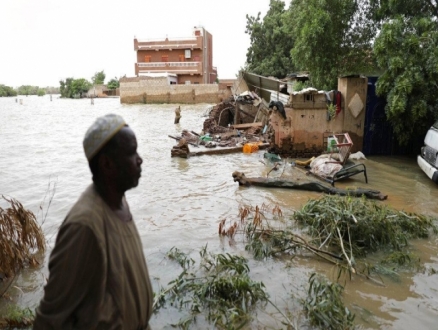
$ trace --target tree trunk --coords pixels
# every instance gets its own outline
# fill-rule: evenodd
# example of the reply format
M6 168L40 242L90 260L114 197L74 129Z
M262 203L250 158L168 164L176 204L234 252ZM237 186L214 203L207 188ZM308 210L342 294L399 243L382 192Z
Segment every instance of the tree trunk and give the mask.
M388 195L384 195L379 191L369 189L357 188L354 190L348 190L336 188L322 184L323 183L309 181L309 182L298 183L291 180L283 179L258 177L254 178L247 178L244 173L236 171L232 175L235 183L237 181L239 185L252 186L250 185L256 186L278 188L282 188L302 190L321 192L329 194L337 194L343 196L348 196L360 197L364 195L368 198L373 199L386 200Z

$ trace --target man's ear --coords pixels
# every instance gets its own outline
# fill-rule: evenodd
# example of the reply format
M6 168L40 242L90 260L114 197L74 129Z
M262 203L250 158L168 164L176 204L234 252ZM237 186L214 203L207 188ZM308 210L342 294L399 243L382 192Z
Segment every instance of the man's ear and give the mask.
M108 155L106 154L102 154L99 159L99 168L106 173L110 173L114 170L115 166L113 159Z

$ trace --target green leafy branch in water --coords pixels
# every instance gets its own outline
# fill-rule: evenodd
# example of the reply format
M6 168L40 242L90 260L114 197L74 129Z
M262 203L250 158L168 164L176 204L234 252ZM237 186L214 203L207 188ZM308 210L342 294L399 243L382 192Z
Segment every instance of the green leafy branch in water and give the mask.
M303 225L307 226L309 234L314 238L316 244L328 246L339 253L342 249L342 245L357 256L364 257L369 253L385 249L391 249L399 251L408 246L408 240L415 238L427 238L431 231L437 233L437 227L432 218L422 215L393 210L382 204L367 200L365 198L359 199L349 197L331 196L325 196L321 199L308 201L300 211L295 212L293 218Z
M249 276L249 268L245 258L228 254L216 254L208 253L206 245L200 252L201 259L199 269L194 269L195 261L175 247L167 253L168 258L176 261L182 266L183 270L177 278L169 283L169 287L161 289L154 299L154 312L159 310L167 304L188 312L187 316L182 318L176 326L187 329L196 320L196 316L202 313L210 323L219 328L238 329L245 325L252 319L251 313L258 303L264 304L270 302L263 283L251 280Z
M263 223L254 216L252 222L250 212L243 213L247 218L240 222L247 240L246 250L252 252L255 258L275 257L287 253L294 256L301 251L305 250L339 267L338 279L344 270L351 274L359 274L371 280L376 281L370 277L371 273L389 275L394 278L398 275L396 271L401 266L416 266L412 261L418 260L407 251L409 239L418 238L427 238L431 232L437 233L437 227L434 220L426 216L393 210L384 205L361 198L334 196L327 195L317 200L309 200L300 211L294 213L293 218L306 229L311 238L305 238L294 233L291 225L281 229L275 229L267 218ZM393 263L377 261L376 266L361 260L369 254L379 251L383 251L382 261L391 252Z
M35 315L33 311L29 308L21 308L16 305L12 305L8 307L6 314L0 320L0 328L10 328L14 329L19 328L26 328L31 327L35 319Z
M335 330L342 329L355 329L354 322L355 315L351 313L349 309L344 306L341 295L343 291L343 287L337 283L330 283L322 277L314 273L309 277L309 288L307 297L302 302L303 306L311 325L319 327L323 329L331 329Z

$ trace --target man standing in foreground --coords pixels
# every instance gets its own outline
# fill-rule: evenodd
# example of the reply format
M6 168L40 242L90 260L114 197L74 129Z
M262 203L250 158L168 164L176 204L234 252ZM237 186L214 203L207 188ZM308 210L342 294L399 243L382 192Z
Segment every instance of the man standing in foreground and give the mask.
M142 158L137 154L137 141L134 133L119 115L110 114L97 119L87 132L83 142L85 152L93 177L93 183L85 191L70 211L61 226L50 258L49 267L50 274L43 298L36 312L35 329L149 329L148 323L152 313L153 293L139 235L125 198L125 191L137 186L141 175Z

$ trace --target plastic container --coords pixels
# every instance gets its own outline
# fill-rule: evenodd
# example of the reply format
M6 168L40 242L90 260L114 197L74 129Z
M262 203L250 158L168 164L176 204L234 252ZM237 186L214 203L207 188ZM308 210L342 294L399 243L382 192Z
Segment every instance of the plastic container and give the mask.
M253 153L258 151L259 149L258 144L256 143L248 143L243 146L243 152L246 153Z
M329 136L327 142L327 151L330 152L337 152L337 142L335 137L333 136Z
M213 140L211 136L207 135L203 135L205 136L201 136L200 139L203 141L211 141Z

